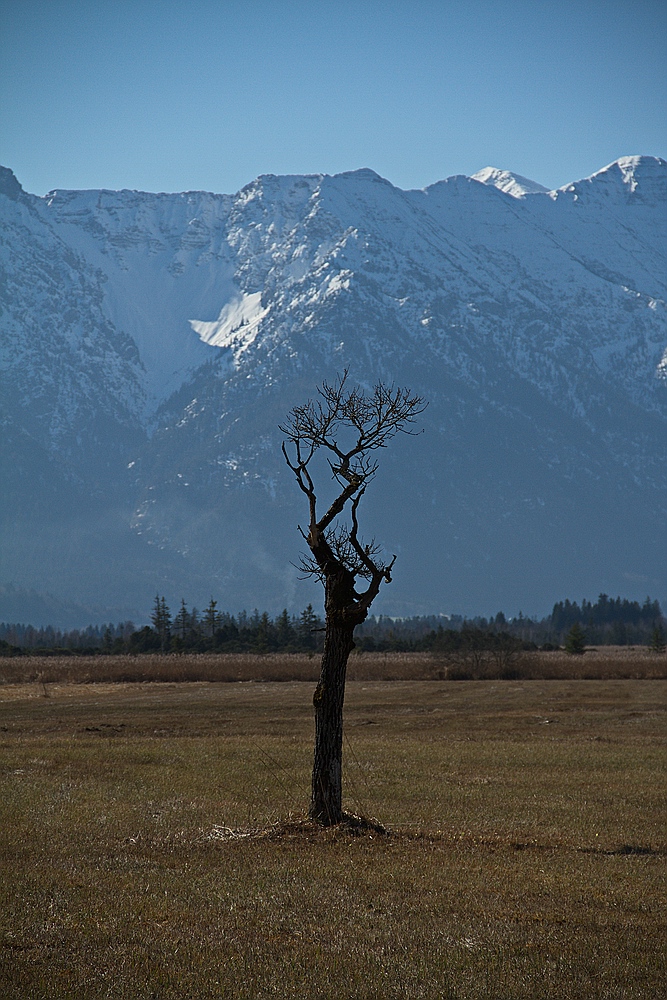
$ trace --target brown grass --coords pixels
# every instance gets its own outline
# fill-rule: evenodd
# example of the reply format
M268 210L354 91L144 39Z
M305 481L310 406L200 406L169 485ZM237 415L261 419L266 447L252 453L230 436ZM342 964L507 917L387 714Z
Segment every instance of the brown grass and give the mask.
M283 998L456 998L460 1000L621 1000L664 996L667 831L664 810L667 690L660 680L460 682L350 682L346 699L346 809L376 816L392 833L315 829L302 818L308 795L312 732L312 684L65 684L8 686L0 687L0 864L0 995L8 998Z
M320 659L317 654L246 654L154 654L106 656L26 656L0 659L0 683L11 684L32 682L43 685L57 683L162 682L317 681ZM602 647L588 650L584 656L571 656L561 651L524 653L508 663L497 663L490 654L474 659L466 656L423 653L353 653L349 660L348 673L349 680L388 680L599 679L667 679L667 655L655 655L645 647Z

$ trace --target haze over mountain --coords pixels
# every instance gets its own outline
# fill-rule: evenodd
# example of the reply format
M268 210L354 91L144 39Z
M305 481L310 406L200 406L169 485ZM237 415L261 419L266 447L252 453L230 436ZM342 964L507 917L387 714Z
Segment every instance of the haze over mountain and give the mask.
M281 456L278 425L290 407L312 395L316 384L349 366L351 378L369 387L377 378L410 386L429 400L418 438L398 437L382 455L380 473L364 501L363 527L398 555L394 580L376 607L388 613L546 611L555 599L621 593L631 598L667 597L667 252L667 162L633 155L554 192L506 170L487 167L471 177L454 176L421 191L401 191L369 169L336 175L262 176L233 196L198 192L159 195L132 191L54 191L42 198L25 193L10 170L1 168L2 564L0 580L85 604L144 612L156 591L202 604L214 593L222 607L299 608L321 595L293 569L301 547L296 525L307 517L302 498Z

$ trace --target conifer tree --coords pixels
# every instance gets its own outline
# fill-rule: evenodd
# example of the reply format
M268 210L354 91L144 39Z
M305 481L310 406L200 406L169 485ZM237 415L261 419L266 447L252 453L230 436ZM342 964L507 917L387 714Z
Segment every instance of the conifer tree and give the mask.
M270 649L271 630L271 622L268 613L264 612L258 619L255 632L255 647L258 652L266 652Z
M285 608L278 617L275 622L276 640L278 648L282 650L286 649L293 644L294 636L294 629L287 609Z
M298 632L300 645L309 649L314 649L316 645L315 633L320 629L322 624L310 603L307 607L301 614L298 621Z
M565 651L571 655L581 655L585 652L586 636L579 622L575 622L570 629L565 640Z
M210 603L204 611L204 628L207 636L212 638L219 627L221 623L221 613L217 611L217 602L211 597Z
M168 647L171 634L171 627L172 623L170 611L167 605L164 596L160 597L158 593L155 599L153 612L151 616L151 620L153 628L160 638L161 646L163 653Z
M664 631L661 623L656 622L652 631L650 647L651 651L657 654L664 654L667 648Z
M182 597L180 608L174 620L174 628L178 637L184 642L190 628L190 616L188 613L186 603Z

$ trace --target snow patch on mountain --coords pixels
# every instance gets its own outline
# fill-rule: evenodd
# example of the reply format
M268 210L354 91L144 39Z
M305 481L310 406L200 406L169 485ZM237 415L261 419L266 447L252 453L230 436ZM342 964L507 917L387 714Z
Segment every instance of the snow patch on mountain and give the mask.
M486 185L492 186L515 198L522 198L529 194L547 193L549 189L527 178L509 171L488 166L472 175L471 179Z
M231 348L236 356L246 350L253 342L257 334L260 323L269 311L268 307L262 308L262 291L248 294L243 292L234 296L222 309L217 320L210 322L195 320L189 321L192 328L199 336L204 343L221 348Z
M572 201L584 203L588 207L594 205L599 210L610 211L621 205L632 205L634 209L645 207L651 210L655 217L655 223L664 227L667 222L667 214L664 207L667 196L667 161L659 157L645 156L626 156L614 161L588 177L564 186L549 194L556 199L563 195L568 196Z
M0 173L0 301L0 378L13 441L4 466L16 480L17 507L32 509L38 484L56 484L47 509L18 532L16 509L9 507L5 563L25 584L72 589L86 566L88 587L101 588L111 565L120 591L131 572L138 588L153 580L205 580L204 600L217 579L233 601L282 601L294 540L293 484L285 474L277 427L290 408L345 366L366 386L378 378L410 385L429 399L424 436L410 440L396 465L388 452L386 511L396 511L396 529L382 534L395 552L403 544L406 510L415 511L413 535L406 543L403 595L459 593L479 609L483 594L514 585L518 596L555 586L544 566L584 593L585 572L611 593L623 573L650 572L662 581L667 560L648 546L667 493L665 417L667 413L667 163L654 157L626 157L584 179L552 192L519 175L489 167L471 177L455 176L421 191L401 191L369 169L328 176L261 176L235 195L56 191L41 199L23 191L11 172ZM82 488L75 504L53 473L62 470ZM111 498L114 509L90 508L86 491ZM102 557L83 545L83 536L107 546Z

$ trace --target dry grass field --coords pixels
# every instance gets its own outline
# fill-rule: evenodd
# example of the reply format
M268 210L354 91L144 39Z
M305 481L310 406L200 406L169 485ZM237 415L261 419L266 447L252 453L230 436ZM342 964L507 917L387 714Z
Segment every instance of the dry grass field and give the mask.
M320 659L317 653L233 654L156 654L96 656L28 656L0 658L0 683L43 683L160 682L317 681ZM470 656L455 654L353 652L348 665L348 680L387 680L590 679L667 679L667 655L655 655L647 647L601 647L588 650L584 656L571 656L562 651L521 653L509 663L498 663L491 653L484 652Z
M348 810L379 818L390 833L315 830L302 817L308 799L312 730L312 683L6 683L0 686L1 804L0 997L39 1000L118 998L421 998L469 1000L624 1000L665 997L667 904L665 799L667 686L660 680L361 681L348 684L345 788Z

